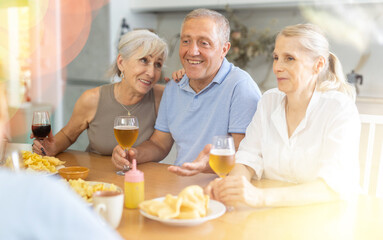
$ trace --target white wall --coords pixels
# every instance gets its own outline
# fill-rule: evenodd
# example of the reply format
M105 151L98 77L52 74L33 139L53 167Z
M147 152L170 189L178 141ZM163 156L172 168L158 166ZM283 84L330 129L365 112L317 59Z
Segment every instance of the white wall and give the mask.
M362 53L355 45L351 45L347 39L351 38L355 40L355 38L365 39L366 47L366 51L370 51L370 57L362 68L358 72L364 76L364 80L363 84L360 88L360 96L383 97L383 68L381 67L383 62L383 39L378 40L379 34L383 34L383 4L366 4L362 5L353 5L341 6L337 8L331 7L340 11L337 12L329 9L322 10L312 17L318 19L336 32L341 33L347 29L349 33L360 25L366 30L374 23L376 28L370 32L365 32L361 31L351 37L347 38L345 34L340 34L337 38L333 35L329 37L331 49L330 50L338 56L343 65L345 73L348 73L357 66L360 57ZM290 7L288 8L266 8L244 9L236 10L237 16L250 28L254 28L262 30L268 28L275 33L287 25L309 22L303 15L303 9L296 7ZM181 23L187 12L162 12L158 14L158 34L166 39L170 44L173 38L180 30ZM258 83L264 80L270 68L262 57L253 61L246 70L247 70ZM164 71L164 76L171 76L171 72L181 67L178 55L178 41L173 54L167 61ZM275 79L272 73L271 78L266 84L266 88L276 87ZM276 19L276 25L270 24ZM367 21L373 19L373 23ZM344 16L339 14L344 12ZM351 16L351 20L346 18ZM367 36L371 36L370 40Z
M110 80L105 74L107 70L117 56L117 47L120 35L122 19L125 18L131 29L140 28L150 28L155 30L157 24L155 14L147 13L132 13L129 8L129 1L121 0L110 0L109 4L92 13L92 21L89 36L86 43L79 54L67 67L67 78L71 80L107 82Z
M116 50L111 52L111 59L113 62L117 55L117 48L120 35L122 19L125 18L131 30L139 28L147 28L151 29L156 30L157 23L156 19L156 15L152 13L135 13L130 10L130 1L124 0L111 0L109 5L110 15L110 30L111 48Z

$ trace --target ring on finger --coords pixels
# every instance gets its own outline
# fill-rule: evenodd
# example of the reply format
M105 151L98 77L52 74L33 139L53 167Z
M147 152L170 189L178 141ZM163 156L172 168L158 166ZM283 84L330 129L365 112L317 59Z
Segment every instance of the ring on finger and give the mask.
M125 171L129 171L130 170L130 166L126 165L123 165L123 170Z

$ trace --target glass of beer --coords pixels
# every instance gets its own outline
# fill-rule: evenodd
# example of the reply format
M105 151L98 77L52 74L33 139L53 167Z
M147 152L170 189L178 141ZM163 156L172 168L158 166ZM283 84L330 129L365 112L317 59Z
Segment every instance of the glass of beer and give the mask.
M139 127L137 118L134 116L131 115L127 116L119 116L115 118L114 125L114 134L117 141L122 148L128 153L128 151L133 145L138 137ZM124 165L124 170L117 171L118 176L119 175L124 175L127 170L130 170L125 166Z
M235 148L233 138L230 136L214 136L213 138L212 147L210 152L209 161L210 166L213 170L219 177L224 178L233 168L235 164Z
M35 138L39 140L43 140L46 136L47 137L51 130L51 125L49 115L50 114L46 111L35 111L34 113L33 111L32 130L33 134Z

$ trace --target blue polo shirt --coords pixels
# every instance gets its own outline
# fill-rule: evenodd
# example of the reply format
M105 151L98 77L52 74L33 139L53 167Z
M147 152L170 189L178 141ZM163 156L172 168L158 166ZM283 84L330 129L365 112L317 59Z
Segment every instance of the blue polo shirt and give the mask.
M158 116L156 121L155 128L160 131L171 133L176 145L177 153L175 164L179 166L186 162L193 162L206 144L211 143L213 136L220 135L226 135L229 133L245 133L246 129L250 122L256 110L258 101L261 97L261 93L258 87L248 73L235 66L224 59L220 69L211 83L197 94L190 86L188 77L185 75L179 83L172 81L168 82L161 100Z

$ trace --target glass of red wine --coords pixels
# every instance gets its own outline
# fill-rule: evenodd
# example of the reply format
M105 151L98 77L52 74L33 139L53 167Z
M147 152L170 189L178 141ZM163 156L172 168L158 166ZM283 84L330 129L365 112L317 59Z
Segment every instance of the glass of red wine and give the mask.
M51 125L49 115L49 113L45 111L35 111L33 114L32 127L32 131L35 138L41 140L48 136L51 130Z

